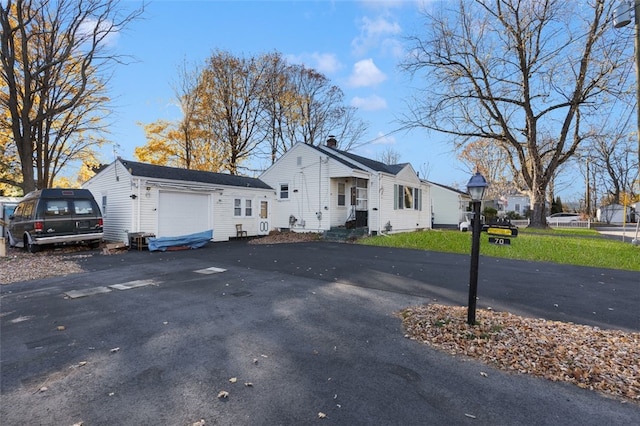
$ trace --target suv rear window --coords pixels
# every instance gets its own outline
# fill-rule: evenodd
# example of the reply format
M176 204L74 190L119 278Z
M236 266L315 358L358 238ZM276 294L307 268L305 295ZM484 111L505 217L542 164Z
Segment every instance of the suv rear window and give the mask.
M94 209L92 204L90 200L74 200L75 214L76 215L95 215Z
M45 216L59 216L70 215L70 211L66 200L47 200L46 205Z

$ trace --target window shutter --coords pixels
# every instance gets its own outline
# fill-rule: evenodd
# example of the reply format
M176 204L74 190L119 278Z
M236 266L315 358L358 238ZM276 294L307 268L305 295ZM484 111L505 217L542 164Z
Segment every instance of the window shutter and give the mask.
M394 184L394 210L397 210L398 208L398 185L396 184Z

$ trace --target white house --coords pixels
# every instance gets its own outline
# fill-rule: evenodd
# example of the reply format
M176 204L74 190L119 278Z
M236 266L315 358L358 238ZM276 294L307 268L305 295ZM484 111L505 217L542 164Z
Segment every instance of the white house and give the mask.
M297 143L258 178L277 191L272 225L277 228L284 228L299 232L322 232L338 226L365 228L372 234L417 230L431 227L431 208L430 185L420 180L410 164L389 165L336 149L336 140L330 137L326 146Z
M213 229L213 241L225 241L238 235L236 225L241 225L248 236L266 235L272 227L270 223L275 191L262 181L254 178L160 166L118 159L102 169L82 186L90 190L101 207L104 219L104 240L129 242L129 233L146 233L161 237L181 236Z
M609 224L620 224L633 222L637 221L637 204L633 204L628 206L624 206L620 204L609 204L611 205L602 206L597 209L596 216L598 221Z
M526 214L530 209L531 201L529 195L518 193L506 194L508 195L501 196L497 203L498 205L498 215L502 216L509 212L514 212L521 216L526 216Z
M433 182L428 182L431 186L430 190L433 215L433 227L457 227L459 223L466 220L464 213L468 211L468 207L471 200L469 194L451 187Z

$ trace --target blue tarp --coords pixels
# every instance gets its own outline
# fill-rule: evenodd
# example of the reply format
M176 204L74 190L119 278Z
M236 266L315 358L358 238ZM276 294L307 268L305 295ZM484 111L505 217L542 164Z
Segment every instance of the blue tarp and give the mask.
M165 251L170 248L185 247L193 249L202 247L208 243L213 237L213 229L201 232L187 235L171 237L162 237L154 238L152 237L148 239L148 247L149 251Z

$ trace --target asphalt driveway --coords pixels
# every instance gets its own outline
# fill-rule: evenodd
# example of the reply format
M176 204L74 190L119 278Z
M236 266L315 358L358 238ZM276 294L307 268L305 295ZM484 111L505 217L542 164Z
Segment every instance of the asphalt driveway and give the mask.
M401 325L393 313L407 306L432 302L466 304L469 256L329 243L307 243L264 246L231 241L192 251L163 253L131 252L121 255L88 257L82 265L90 272L2 286L0 345L1 391L0 424L22 424L145 425L190 425L203 418L207 425L304 425L312 423L350 425L428 425L634 424L640 416L640 406L615 400L571 385L501 372L474 361L450 356L403 337ZM640 273L481 258L478 306L532 316L636 331L640 330ZM217 398L221 391L228 392L228 398Z

